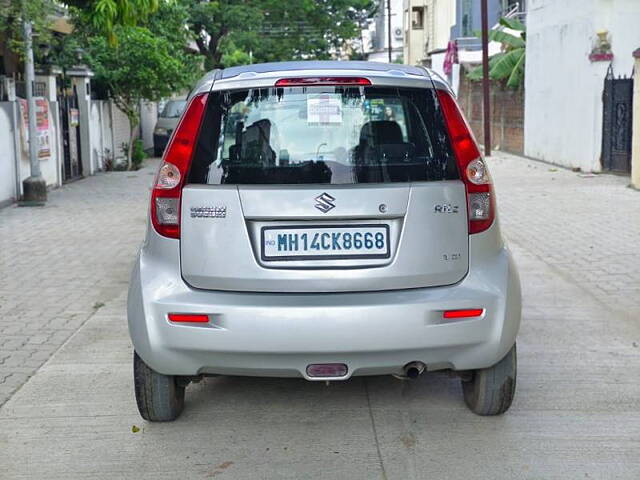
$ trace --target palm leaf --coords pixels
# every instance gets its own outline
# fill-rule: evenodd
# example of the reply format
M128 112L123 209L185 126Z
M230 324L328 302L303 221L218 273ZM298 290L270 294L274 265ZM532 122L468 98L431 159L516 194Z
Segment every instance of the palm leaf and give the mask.
M483 72L483 68L481 64L471 70L467 75L467 78L472 79L470 80L477 81L482 80ZM489 58L489 71L491 71L493 67L500 59L505 53L499 53Z
M474 68L467 73L467 78L473 81L478 81L482 79L482 66L479 66Z
M513 88L518 88L522 84L524 77L524 64L526 55L524 51L523 51L516 63L507 81L507 86Z
M520 48L525 47L525 41L520 36L516 36L512 34L499 30L490 30L489 33L489 40L495 41L512 48Z
M525 54L525 48L517 48L504 53L494 64L490 70L490 75L492 79L502 80L510 77L515 67L520 63L521 59Z
M502 17L499 21L500 25L509 28L513 30L517 30L523 32L527 29L526 28L524 24L517 19L515 18L510 18Z
M489 75L492 80L506 80L507 87L517 88L522 84L524 77L524 69L526 49L526 32L524 24L515 18L503 18L498 22L504 27L517 31L517 34L509 33L502 30L493 30L489 31L489 39L500 43L505 47L504 51L493 56L489 60ZM482 66L478 66L467 73L467 77L471 80L476 81L481 80L483 76L483 71Z

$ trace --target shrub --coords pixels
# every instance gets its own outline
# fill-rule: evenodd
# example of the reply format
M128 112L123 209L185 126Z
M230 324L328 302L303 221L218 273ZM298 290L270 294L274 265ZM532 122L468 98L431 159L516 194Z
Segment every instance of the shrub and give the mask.
M134 145L132 153L132 165L131 170L137 170L142 167L143 160L147 157L144 151L143 142L141 139L137 139L134 141Z
M133 150L131 153L131 170L137 170L141 168L143 161L146 157L146 153L144 152L143 143L142 139L135 139L133 145ZM121 148L125 157L129 157L129 144L126 142L122 142Z

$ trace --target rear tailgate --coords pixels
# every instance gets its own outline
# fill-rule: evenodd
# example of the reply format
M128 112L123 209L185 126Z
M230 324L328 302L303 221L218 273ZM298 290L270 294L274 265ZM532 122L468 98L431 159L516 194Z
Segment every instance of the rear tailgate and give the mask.
M329 186L215 186L188 185L183 189L181 256L183 278L193 287L205 289L272 292L337 292L400 289L436 286L456 283L466 275L468 267L468 244L464 186L460 180L409 184ZM379 231L388 227L388 255L378 255L374 258L358 255L354 251L324 252L323 258L295 258L265 257L268 239L262 232L274 230L287 235L296 228L312 233L328 227L332 232L347 231ZM326 193L333 199L335 207L325 213L316 208L316 198Z
M339 85L297 85L295 77L285 88L263 87L211 92L187 183L182 191L180 240L182 275L189 284L200 289L267 292L342 292L418 288L453 284L463 279L468 269L468 222L465 184L461 181L435 91L425 78L420 88L399 88L373 84L367 79L343 77Z

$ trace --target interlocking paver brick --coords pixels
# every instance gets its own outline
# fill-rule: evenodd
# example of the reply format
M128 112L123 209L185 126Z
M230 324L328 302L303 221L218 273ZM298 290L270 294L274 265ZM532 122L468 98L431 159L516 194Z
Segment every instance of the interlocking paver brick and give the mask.
M496 151L489 161L492 174L495 179L502 229L510 244L528 250L613 310L632 315L640 315L640 230L640 192L627 187L629 183L629 177L603 174L594 176L587 176L540 162Z
M46 206L42 208L22 208L15 206L0 209L0 337L0 406L95 312L94 305L108 302L126 287L131 263L144 232L148 188L153 178L156 162L149 162L148 166L136 172L102 173L51 191Z

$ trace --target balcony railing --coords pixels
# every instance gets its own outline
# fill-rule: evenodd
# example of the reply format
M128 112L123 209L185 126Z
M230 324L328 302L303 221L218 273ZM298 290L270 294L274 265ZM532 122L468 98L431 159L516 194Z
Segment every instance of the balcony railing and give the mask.
M503 9L501 15L502 17L511 18L515 18L524 24L526 23L526 12L524 6L524 2L518 2L508 7Z

